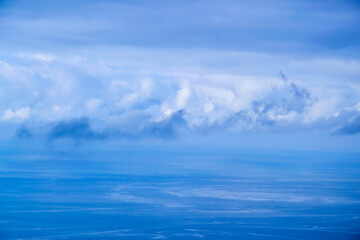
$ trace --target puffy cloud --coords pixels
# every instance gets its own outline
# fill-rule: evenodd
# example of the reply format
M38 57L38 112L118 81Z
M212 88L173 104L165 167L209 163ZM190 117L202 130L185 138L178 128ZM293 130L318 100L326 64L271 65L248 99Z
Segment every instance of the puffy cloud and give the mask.
M135 85L135 86L130 93L125 94L117 104L120 108L128 108L141 101L150 97L153 86L152 81L148 79L144 79L139 85Z
M293 72L296 76L288 78L282 73L278 76L272 76L260 71L259 75L254 74L244 75L228 68L213 69L209 66L202 66L195 69L186 64L169 63L169 59L185 57L180 52L168 50L169 58L156 58L161 50L154 50L147 52L155 58L149 62L137 54L140 49L130 50L126 53L114 54L115 49L84 54L77 53L67 54L55 53L56 61L51 64L44 64L35 59L25 58L16 55L4 60L0 65L3 69L0 90L2 117L3 121L23 123L30 128L31 134L36 135L37 129L31 129L31 125L45 125L49 126L58 125L57 131L51 130L51 139L76 137L70 134L71 123L83 130L73 132L86 139L96 139L100 137L122 137L134 139L153 136L164 138L171 138L186 131L199 132L206 132L218 129L229 131L251 130L256 131L278 131L289 132L303 130L318 130L329 132L339 131L343 125L342 134L357 133L356 121L346 115L357 113L354 106L360 101L359 84L355 81L336 82L332 81L326 82L320 80L321 89L317 81L308 79L308 75L303 75ZM188 52L191 58L203 54L210 57L218 56L218 52L194 53ZM238 55L240 63L250 54ZM73 119L82 119L82 125L76 125ZM76 64L71 60L75 58L79 61ZM57 135L60 128L65 132ZM259 61L264 61L263 56L259 56ZM352 124L345 128L345 123ZM315 73L314 79L319 75Z

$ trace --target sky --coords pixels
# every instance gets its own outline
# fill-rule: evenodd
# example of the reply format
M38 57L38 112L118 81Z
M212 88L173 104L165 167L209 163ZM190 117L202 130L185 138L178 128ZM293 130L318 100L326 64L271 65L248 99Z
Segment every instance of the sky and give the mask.
M193 0L0 0L0 239L7 239L171 239L360 239L360 0L252 0L237 1Z
M246 1L89 1L6 1L0 1L0 139L5 142L17 139L50 142L69 140L77 144L92 141L127 141L148 144L173 142L191 145L232 147L359 151L360 131L360 7L359 1L299 1L266 0Z

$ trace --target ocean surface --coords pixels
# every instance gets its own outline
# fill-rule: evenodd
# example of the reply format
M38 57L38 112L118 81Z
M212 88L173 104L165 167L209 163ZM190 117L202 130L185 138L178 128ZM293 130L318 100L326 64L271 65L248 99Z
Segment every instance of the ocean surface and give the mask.
M263 151L252 151L207 149L151 148L143 148L139 146L126 146L115 149L95 149L83 147L79 150L67 149L34 150L30 147L24 149L12 148L3 145L0 154L0 239L164 239L292 239L296 240L315 239L360 239L360 155L348 153Z

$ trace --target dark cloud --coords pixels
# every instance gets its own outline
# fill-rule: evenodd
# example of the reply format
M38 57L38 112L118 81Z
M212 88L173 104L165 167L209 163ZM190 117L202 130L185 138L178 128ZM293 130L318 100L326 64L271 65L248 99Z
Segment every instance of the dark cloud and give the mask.
M187 124L183 117L184 113L183 111L178 111L162 121L154 123L147 127L143 129L140 133L140 137L153 137L169 139L170 138L174 138L178 135L181 130L187 129Z
M334 121L339 126L337 130L336 129L335 134L346 135L359 134L360 132L360 112L355 110L346 110L342 112L337 116L330 120L334 126Z
M304 108L308 105L310 105L312 101L310 93L304 88L302 88L296 85L295 83L291 82L290 85L291 92L293 97L291 104L291 108L297 112L303 112Z
M106 134L93 130L90 126L89 119L85 118L80 118L78 119L74 119L66 121L62 121L56 124L50 131L48 135L48 139L51 140L66 138L77 140L84 139L92 140L97 139L104 139L106 136Z
M275 95L277 99L277 95L278 95L282 96L281 103L277 102L273 102L275 107L280 105L283 109L286 109L286 111L294 111L298 113L302 113L304 110L306 106L308 106L312 105L315 100L313 98L308 90L300 86L299 86L293 82L288 80L287 76L282 72L280 70L280 75L282 79L286 84L286 85L285 89L281 92L275 90L273 94L274 97Z
M76 141L83 140L102 140L111 138L112 139L123 139L134 140L146 138L156 138L169 139L176 138L181 130L187 129L187 125L183 117L183 112L179 111L160 122L154 122L137 132L130 132L114 128L108 128L101 130L94 130L91 126L90 122L88 118L80 118L58 122L51 129L47 135L50 141L58 139L71 139ZM20 136L29 134L24 129L18 132Z
M14 138L19 139L28 139L33 137L33 135L31 131L24 126L22 126L18 129L17 130L14 135Z
M337 132L340 134L356 134L360 133L360 117L356 117L354 120L343 125Z

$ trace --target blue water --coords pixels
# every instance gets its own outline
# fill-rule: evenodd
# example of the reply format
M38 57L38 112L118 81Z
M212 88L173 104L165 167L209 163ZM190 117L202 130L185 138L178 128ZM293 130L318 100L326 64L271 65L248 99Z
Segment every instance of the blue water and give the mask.
M124 148L118 150L68 151L51 150L43 151L1 151L0 194L0 239L222 239L360 239L360 154L300 152L219 151L215 150L182 151L178 149L141 149L135 148Z

